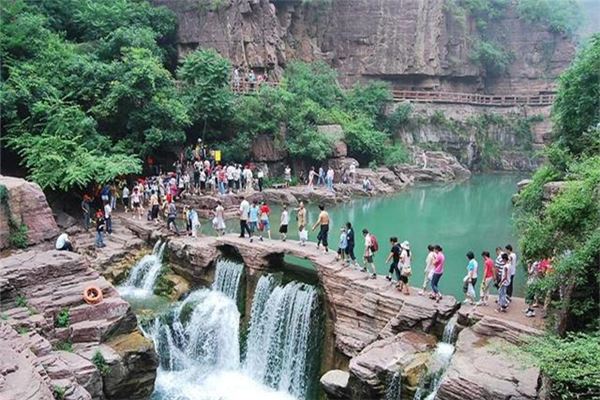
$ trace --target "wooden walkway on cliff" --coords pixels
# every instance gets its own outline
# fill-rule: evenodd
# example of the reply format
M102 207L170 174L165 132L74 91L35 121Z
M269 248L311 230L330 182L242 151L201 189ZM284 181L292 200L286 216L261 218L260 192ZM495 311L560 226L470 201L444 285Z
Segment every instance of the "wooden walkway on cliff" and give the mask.
M551 93L542 93L510 95L504 94L500 95L488 94L437 91L419 90L402 90L394 89L392 92L394 102L400 102L407 101L415 103L427 103L460 104L482 106L508 107L521 105L532 106L548 106L552 105L555 99L555 94ZM242 82L238 85L232 83L231 87L234 93L241 95L254 94L259 88L264 86L277 87L280 82L272 81L250 84L247 82Z

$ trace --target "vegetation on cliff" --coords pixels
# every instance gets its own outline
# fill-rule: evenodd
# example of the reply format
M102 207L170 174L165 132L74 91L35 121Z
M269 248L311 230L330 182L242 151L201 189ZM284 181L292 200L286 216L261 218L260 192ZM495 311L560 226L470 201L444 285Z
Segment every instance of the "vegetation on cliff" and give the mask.
M566 72L560 78L558 95L553 112L555 123L555 142L547 151L548 162L536 172L532 182L520 195L518 201L518 223L521 233L521 247L524 259L529 262L552 257L553 270L528 288L537 298L549 300L554 331L561 336L567 335L567 340L548 338L532 348L543 371L550 380L552 396L563 399L578 398L600 392L600 362L598 351L592 349L599 344L600 283L600 73L600 35L595 35ZM549 199L544 194L544 185L554 181L563 181L556 195ZM591 332L586 336L568 336L573 331Z

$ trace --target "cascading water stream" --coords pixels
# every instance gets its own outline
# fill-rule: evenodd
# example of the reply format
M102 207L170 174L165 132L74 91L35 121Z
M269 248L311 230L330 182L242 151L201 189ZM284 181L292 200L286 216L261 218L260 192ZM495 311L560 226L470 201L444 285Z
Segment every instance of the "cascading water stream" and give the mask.
M131 269L129 276L125 283L118 288L121 295L130 295L136 297L146 297L152 294L153 290L162 268L162 259L166 243L162 243L159 239L154 246L152 253L145 256Z
M421 379L413 400L434 400L441 385L445 373L450 364L455 349L454 344L456 337L456 330L457 316L449 320L443 332L442 341L438 343L435 352L428 368L429 372Z
M401 373L397 370L390 378L386 389L385 400L401 400Z
M240 289L240 284L243 271L243 264L224 259L218 259L216 266L216 275L212 285L212 289L223 293L237 303Z
M211 288L196 290L174 307L166 314L156 318L145 330L146 335L153 339L160 363L153 400L233 400L250 399L281 400L304 399L316 372L313 356L316 343L320 340L315 329L319 314L319 297L315 287L293 281L283 286L280 279L273 275L264 276L259 279L253 300L245 361L241 361L240 348L240 314L236 305L243 273L243 265L223 260L217 263L215 280Z
M244 364L244 371L251 377L281 391L286 391L298 398L304 398L310 389L309 383L313 377L314 360L311 358L316 352L315 330L318 323L319 298L315 287L297 282L291 282L283 286L278 286L274 275L260 277L255 294L247 342L246 358Z

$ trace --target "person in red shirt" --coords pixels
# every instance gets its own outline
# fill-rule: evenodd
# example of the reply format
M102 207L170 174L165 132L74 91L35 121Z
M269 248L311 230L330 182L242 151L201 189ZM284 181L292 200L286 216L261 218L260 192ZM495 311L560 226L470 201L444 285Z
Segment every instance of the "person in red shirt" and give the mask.
M494 261L490 257L490 253L487 251L483 251L481 255L482 255L484 262L484 274L481 286L480 293L480 299L477 305L487 306L489 298L489 293L495 279L494 266Z
M271 239L271 231L269 215L270 215L270 208L264 200L259 209L259 229L261 232L260 240L263 241L262 232L266 231L267 233L268 239Z

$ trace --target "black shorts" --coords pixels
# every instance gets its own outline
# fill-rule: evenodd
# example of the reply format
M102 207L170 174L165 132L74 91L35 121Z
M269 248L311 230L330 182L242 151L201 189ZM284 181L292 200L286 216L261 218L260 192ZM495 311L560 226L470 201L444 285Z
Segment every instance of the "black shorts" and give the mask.
M400 275L399 278L399 280L405 284L409 283L408 282L408 276L402 275Z
M286 234L288 231L288 225L280 225L279 232L283 234Z
M138 208L140 207L140 203L138 202L133 202L133 208Z
M126 198L122 198L122 202L125 207L129 207L129 199L127 196Z

